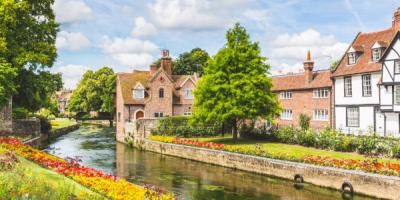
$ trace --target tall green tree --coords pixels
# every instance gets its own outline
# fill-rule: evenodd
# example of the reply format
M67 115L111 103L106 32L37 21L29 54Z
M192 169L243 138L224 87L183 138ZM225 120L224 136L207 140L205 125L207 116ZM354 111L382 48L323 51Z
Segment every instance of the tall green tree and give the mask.
M276 95L271 91L272 87L272 80L268 76L270 67L266 62L266 58L261 55L261 50L258 43L250 41L249 33L240 24L236 24L233 28L227 31L226 38L227 41L224 47L213 57L205 68L203 77L200 80L195 91L195 103L194 105L195 111L193 119L198 121L209 122L213 121L222 123L227 122L231 124L233 137L236 140L238 136L238 126L247 119L256 119L260 117L270 120L279 115L280 107Z
M76 112L80 111L84 112L97 111L108 112L113 114L115 110L114 100L115 86L116 77L114 72L111 68L107 67L103 67L95 72L91 70L87 71L79 82L77 87L72 94L70 102L68 107L70 111L74 111Z
M52 84L51 80L58 79L58 75L51 74L46 70L52 66L57 56L55 44L58 29L58 25L55 21L55 16L52 7L54 0L0 0L0 64L1 68L0 77L7 77L5 78L0 78L2 83L5 82L6 86L2 85L0 88L5 88L3 93L0 90L0 104L4 103L7 97L14 95L13 99L17 102L16 106L21 106L33 110L29 107L33 104L30 94L35 94L34 102L39 104L44 101L48 101L48 98L52 95L40 95L45 90L39 91L33 91L42 87L41 81L45 80L50 80L48 84ZM40 81L35 81L38 77ZM23 94L29 94L27 97ZM46 88L45 91L50 91ZM55 76L50 78L48 76Z
M173 68L173 74L180 75L186 75L190 74L190 75L196 72L200 75L203 74L203 70L206 65L207 65L207 61L210 59L209 55L206 51L199 48L195 48L190 51L191 52L186 52L179 55L178 59L177 59Z

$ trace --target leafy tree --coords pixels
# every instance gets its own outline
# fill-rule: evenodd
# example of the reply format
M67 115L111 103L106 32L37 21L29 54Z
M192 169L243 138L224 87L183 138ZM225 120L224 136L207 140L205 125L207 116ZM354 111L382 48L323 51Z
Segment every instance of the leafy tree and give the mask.
M236 24L232 29L228 30L226 37L227 41L224 47L213 57L205 68L203 77L200 80L195 91L195 112L193 120L208 122L212 121L221 123L228 122L233 126L232 130L233 138L237 140L238 134L238 126L247 119L255 119L259 117L271 119L279 115L280 107L276 95L271 91L272 87L272 83L271 78L267 76L270 66L265 63L266 58L261 55L261 50L257 42L251 42L247 31L240 24Z
M204 67L207 65L207 61L208 61L210 57L206 51L199 48L195 48L189 52L187 52L180 54L178 59L177 59L175 64L173 68L173 74L179 75L183 75L192 74L196 72L200 74L200 76L203 72Z
M299 116L299 122L301 129L305 131L309 129L310 125L310 122L311 118L307 115L303 113Z
M337 66L340 62L340 60L337 60L332 63L331 64L330 68L331 70L335 70Z
M113 114L115 110L114 100L115 86L116 77L113 70L108 67L103 67L95 72L91 70L87 71L79 82L77 87L72 94L68 108L70 111L74 111L76 112L80 111L84 112L97 111L108 112Z
M58 79L57 74L50 78L50 73L45 70L49 68L53 65L57 55L55 44L58 27L52 7L54 0L1 0L0 3L0 87L0 104L4 104L8 96L19 94L13 97L18 106L24 107L33 110L30 106L47 102L50 95L43 95L43 92L50 92L49 88L39 90L43 85L41 81L50 80L49 84L53 84L52 80ZM37 77L40 81L35 81ZM28 96L31 94L35 96Z

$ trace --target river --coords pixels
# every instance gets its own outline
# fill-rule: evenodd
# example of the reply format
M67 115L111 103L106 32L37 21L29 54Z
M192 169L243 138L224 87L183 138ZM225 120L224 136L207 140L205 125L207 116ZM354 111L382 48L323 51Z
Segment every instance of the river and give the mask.
M82 164L93 167L118 176L125 178L129 181L140 185L149 184L170 191L174 192L179 199L206 200L220 199L227 200L273 200L277 199L294 200L309 200L313 199L324 200L342 199L341 194L337 191L306 184L301 187L295 187L291 181L246 172L184 159L138 150L115 141L115 129L102 127L95 125L83 125L77 130L61 137L47 145L45 149L49 153L63 158L68 157L78 157L82 160ZM353 199L366 199L366 197L355 196Z

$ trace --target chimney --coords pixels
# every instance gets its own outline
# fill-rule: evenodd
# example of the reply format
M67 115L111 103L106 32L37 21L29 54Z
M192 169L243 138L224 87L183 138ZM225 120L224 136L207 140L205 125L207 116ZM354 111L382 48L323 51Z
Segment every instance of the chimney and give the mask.
M304 64L304 68L305 78L306 84L310 83L313 79L313 71L314 63L315 62L311 61L311 55L309 50L307 53L307 60L302 64Z
M150 75L153 75L158 69L156 64L151 64L150 67Z
M397 9L394 14L393 18L392 27L393 28L396 30L399 30L400 28L400 8L397 8Z
M167 74L172 75L172 60L170 56L169 55L169 50L163 49L165 50L162 50L161 64L161 68L163 68L166 72Z

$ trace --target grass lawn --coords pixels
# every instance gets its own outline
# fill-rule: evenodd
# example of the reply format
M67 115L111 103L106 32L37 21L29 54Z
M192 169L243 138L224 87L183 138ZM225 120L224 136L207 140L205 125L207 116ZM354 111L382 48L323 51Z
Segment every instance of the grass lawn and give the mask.
M58 118L54 120L52 120L50 121L53 130L62 128L77 124L78 123L74 120L72 120L65 118Z
M224 145L239 146L251 148L255 148L255 144L260 144L265 151L272 153L281 153L285 154L290 155L297 158L301 158L307 155L321 156L325 156L340 159L350 159L361 160L370 159L373 157L369 157L356 153L352 153L332 151L319 149L310 147L306 147L298 145L285 144L266 141L261 141L246 139L240 139L236 142L233 141L231 135L226 137L199 138L189 138L194 140L205 141L219 143L223 143ZM383 158L378 158L378 160L383 162L400 163L400 160L395 159Z
M92 191L70 179L62 175L47 169L40 167L40 166L21 157L17 157L20 161L13 169L0 171L0 196L14 197L14 199L71 199L73 194L78 199L87 199L92 200L105 199L104 197ZM0 149L0 153L5 150Z

